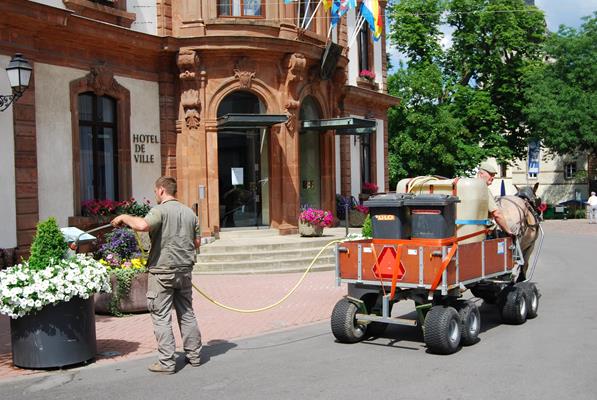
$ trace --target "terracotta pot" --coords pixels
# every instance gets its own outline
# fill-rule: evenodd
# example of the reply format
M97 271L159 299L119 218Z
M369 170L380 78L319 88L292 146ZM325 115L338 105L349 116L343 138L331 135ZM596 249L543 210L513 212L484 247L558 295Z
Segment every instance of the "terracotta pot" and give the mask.
M306 222L300 221L299 222L298 226L299 230L299 234L302 236L309 237L315 237L322 236L323 234L323 227L321 226L311 224Z
M120 299L118 306L119 311L123 313L139 313L148 312L147 305L147 298L148 272L138 274L133 278L128 296ZM112 293L100 293L95 295L95 309L97 314L110 314L110 303L112 296L116 294L118 284L115 274L110 277Z

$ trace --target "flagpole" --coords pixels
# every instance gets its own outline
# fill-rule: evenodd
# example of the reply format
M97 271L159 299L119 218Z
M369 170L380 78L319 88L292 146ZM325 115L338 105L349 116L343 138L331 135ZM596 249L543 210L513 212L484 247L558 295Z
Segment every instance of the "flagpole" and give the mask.
M352 35L347 45L347 48L350 48L354 43L363 25L364 25L365 19L362 15L363 14L359 14L359 19L358 17L357 22L355 30Z
M322 3L322 0L319 0L319 1L314 11L311 15L309 19L304 25L303 29L308 29L308 27L313 19ZM310 3L310 0L309 1Z

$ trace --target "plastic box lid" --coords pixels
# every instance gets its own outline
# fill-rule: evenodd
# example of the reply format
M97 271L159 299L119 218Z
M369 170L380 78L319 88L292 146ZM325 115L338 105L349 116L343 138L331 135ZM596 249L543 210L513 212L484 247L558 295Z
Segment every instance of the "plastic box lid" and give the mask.
M409 206L445 206L451 204L460 202L459 197L445 194L424 194L404 200L404 205Z
M368 200L363 203L364 206L376 208L377 207L402 207L405 200L414 198L414 195L410 194L400 193L387 193L389 194L384 194L372 196Z

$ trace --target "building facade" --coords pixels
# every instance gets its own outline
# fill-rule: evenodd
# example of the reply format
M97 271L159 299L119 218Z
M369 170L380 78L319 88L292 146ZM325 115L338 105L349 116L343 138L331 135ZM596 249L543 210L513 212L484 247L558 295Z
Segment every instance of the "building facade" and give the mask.
M25 255L38 221L55 215L60 226L79 224L82 202L92 199L152 199L154 179L163 174L178 178L179 199L190 206L197 205L204 236L229 227L274 227L282 233L296 233L298 212L304 204L335 211L335 194L358 196L364 181L377 183L381 192L387 187L387 109L398 100L386 94L385 39L373 41L366 25L357 32L357 13L353 9L331 30L329 16L314 2L215 0L5 0L0 3L0 65L6 66L14 53L22 53L34 67L30 86L19 100L0 115L0 183L4 190L0 194L4 210L0 227L0 248L17 248ZM10 92L6 75L0 70L0 91ZM370 72L366 79L360 76L363 69Z

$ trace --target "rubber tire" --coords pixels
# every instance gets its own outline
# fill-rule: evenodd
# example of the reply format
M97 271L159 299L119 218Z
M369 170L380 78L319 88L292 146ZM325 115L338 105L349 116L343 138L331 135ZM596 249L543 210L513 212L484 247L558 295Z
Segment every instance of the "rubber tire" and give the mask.
M532 319L538 316L539 301L540 295L538 289L534 283L530 282L523 282L516 285L522 287L525 292L527 300L527 319Z
M366 325L358 325L355 317L357 313L358 309L356 305L346 299L341 299L336 304L333 310L331 318L331 329L333 334L339 342L346 343L357 343L365 338L367 328Z
M485 303L490 304L495 304L499 301L499 296L500 290L495 290L472 287L470 289L473 295L478 298L482 299Z
M450 306L440 305L436 305L430 309L426 316L424 324L424 340L430 352L437 354L451 354L459 350L461 339L461 324L460 317L456 309Z
M464 346L471 346L479 341L479 335L481 327L481 319L479 310L476 304L469 300L461 300L456 302L455 307L459 314L461 322L461 344Z
M525 291L522 287L516 285L505 288L500 297L500 308L502 320L506 323L514 325L520 325L527 321L528 303Z

